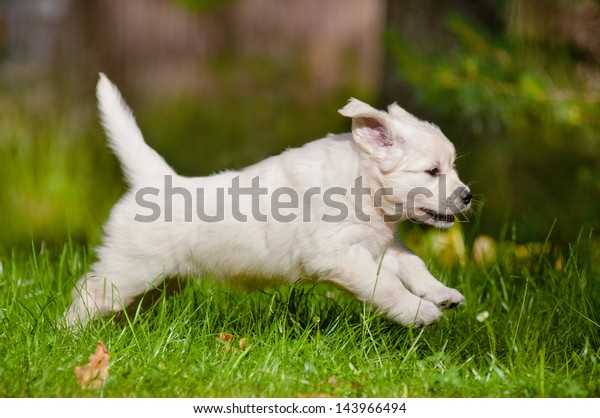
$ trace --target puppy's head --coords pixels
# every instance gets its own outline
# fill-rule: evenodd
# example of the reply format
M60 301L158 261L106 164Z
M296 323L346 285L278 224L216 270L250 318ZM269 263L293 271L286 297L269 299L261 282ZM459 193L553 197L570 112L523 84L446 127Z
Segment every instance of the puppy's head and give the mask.
M375 204L388 220L401 220L408 219L442 228L450 227L454 222L455 215L464 211L469 207L472 195L468 188L459 178L454 167L455 155L454 147L437 126L420 120L395 104L390 105L387 112L377 110L359 100L351 99L345 107L339 110L342 115L352 118L352 136L362 156L363 166L363 175L368 177Z

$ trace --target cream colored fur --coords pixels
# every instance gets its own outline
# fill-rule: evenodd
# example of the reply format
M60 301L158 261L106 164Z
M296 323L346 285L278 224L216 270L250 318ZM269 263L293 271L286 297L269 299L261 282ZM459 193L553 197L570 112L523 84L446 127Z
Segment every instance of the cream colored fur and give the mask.
M452 213L457 214L468 208L471 194L454 171L455 148L436 126L419 120L393 103L385 113L352 98L339 113L352 119L352 133L330 136L287 151L239 171L228 171L206 177L189 178L177 175L156 152L147 146L134 119L115 86L102 74L97 89L101 117L111 146L122 164L130 189L114 207L105 226L102 244L97 249L98 260L75 286L72 304L65 317L68 326L84 325L95 317L124 309L150 288L158 286L168 277L199 277L206 275L235 284L270 285L308 280L333 283L402 325L423 327L440 319L442 307L453 307L465 303L461 293L442 284L431 275L422 261L395 237L396 222L409 219L447 228L453 221ZM237 178L241 187L250 187L256 177L267 192L258 199L258 206L254 208L251 196L240 196L238 211L248 216L245 222L236 219L230 206L228 190ZM271 203L274 191L283 189L298 194L297 208L281 209L280 214L296 214L295 220L283 222L273 219ZM205 222L197 217L197 189L203 190L205 213L216 214L219 187L224 191L223 221ZM172 220L165 219L165 180L171 178L172 186L189 190L193 196L192 209L180 195L172 197ZM152 222L135 221L136 216L149 214L148 208L141 207L135 195L144 188L159 191L145 197L161 210L161 218ZM357 199L350 193L358 177L370 191L359 198L361 213L356 212ZM334 193L328 205L323 196L324 190L347 190L346 194ZM254 219L253 210L267 215L267 219ZM345 205L348 214L340 220L341 211L337 205ZM387 191L374 200L375 190ZM317 187L321 194L311 194L308 190Z

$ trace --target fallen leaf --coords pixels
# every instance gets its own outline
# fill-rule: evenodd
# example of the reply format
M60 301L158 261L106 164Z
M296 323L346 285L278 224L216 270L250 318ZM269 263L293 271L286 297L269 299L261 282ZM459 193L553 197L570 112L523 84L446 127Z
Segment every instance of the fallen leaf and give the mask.
M239 347L241 351L245 351L249 344L248 343L248 339L246 338L241 338L239 342Z
M250 346L250 342L248 338L243 338L239 339L238 344L239 349L233 345L236 335L223 332L219 334L219 340L223 343L222 352L232 352L234 353L240 351L244 351Z
M220 333L219 337L222 342L227 344L231 342L235 337L235 335L223 332L221 333Z
M328 398L332 397L328 394L324 393L299 393L294 396L297 398Z
M99 389L108 377L109 373L109 365L110 355L107 348L102 341L98 341L98 344L94 353L89 356L89 363L85 365L75 367L74 371L79 385L85 389Z

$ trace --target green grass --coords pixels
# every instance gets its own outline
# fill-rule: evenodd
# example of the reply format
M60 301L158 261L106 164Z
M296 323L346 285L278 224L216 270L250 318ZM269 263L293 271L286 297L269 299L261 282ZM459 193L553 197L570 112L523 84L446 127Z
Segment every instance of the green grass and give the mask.
M545 253L518 258L513 241L498 243L498 259L485 267L474 267L467 254L466 267L431 265L432 270L443 281L461 290L467 298L467 306L447 314L442 322L420 331L402 328L371 312L342 292L326 286L277 288L248 294L210 281L196 281L173 296L160 295L151 307L117 318L102 318L75 334L55 326L70 299L71 285L88 266L90 250L68 243L59 251L41 248L17 252L3 258L0 276L0 396L5 397L185 397L291 397L320 395L349 397L600 397L600 373L598 362L600 343L600 283L596 250L589 236L581 237L562 258ZM101 390L83 390L77 385L73 367L85 364L101 338L111 352L110 375ZM250 341L246 350L225 350L219 335L224 332L236 335L233 348L242 337ZM476 317L486 310L490 316L481 323ZM422 254L428 260L435 254Z

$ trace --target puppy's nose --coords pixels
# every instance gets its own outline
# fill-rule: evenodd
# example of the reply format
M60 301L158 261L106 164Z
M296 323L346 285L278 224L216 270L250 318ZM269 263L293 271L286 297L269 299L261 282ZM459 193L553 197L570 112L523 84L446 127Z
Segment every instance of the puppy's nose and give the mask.
M469 189L466 189L460 196L463 201L465 205L468 205L470 202L472 198L472 194Z

